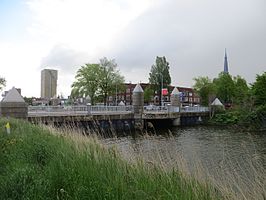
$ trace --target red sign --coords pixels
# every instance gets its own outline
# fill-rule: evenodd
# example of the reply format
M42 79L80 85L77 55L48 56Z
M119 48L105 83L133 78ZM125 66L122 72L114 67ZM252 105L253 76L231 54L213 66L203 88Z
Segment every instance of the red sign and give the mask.
M163 88L162 90L162 94L163 96L168 95L168 89L167 88Z

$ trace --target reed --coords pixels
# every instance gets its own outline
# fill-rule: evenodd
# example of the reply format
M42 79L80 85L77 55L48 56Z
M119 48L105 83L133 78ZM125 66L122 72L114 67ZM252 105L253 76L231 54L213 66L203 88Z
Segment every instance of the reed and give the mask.
M86 136L78 130L74 130L68 127L64 130L59 131L53 128L49 128L30 124L24 121L9 119L11 126L11 134L6 134L4 126L8 119L0 119L0 199L198 199L200 200L217 199L221 198L209 184L203 184L192 177L187 177L180 171L176 169L169 170L165 170L163 165L151 164L145 164L144 160L141 158L134 162L128 162L123 159L116 147L108 148L100 143L94 133L90 136Z

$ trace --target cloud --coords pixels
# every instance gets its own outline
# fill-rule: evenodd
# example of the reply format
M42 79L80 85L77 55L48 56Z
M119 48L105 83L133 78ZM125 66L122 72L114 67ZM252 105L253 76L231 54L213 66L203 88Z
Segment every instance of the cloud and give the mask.
M48 54L47 56L42 59L40 69L47 68L55 68L60 69L61 73L65 74L72 73L74 69L75 70L82 65L89 62L89 57L87 53L83 52L77 51L65 45L59 44L54 46Z
M112 46L114 47L106 54L117 59L122 71L126 74L131 74L131 80L138 81L139 79L147 81L150 67L155 61L155 56L165 56L170 63L172 79L174 84L191 86L193 77L207 75L213 78L223 69L223 64L224 48L228 48L229 64L229 69L233 75L242 75L250 81L253 81L256 73L261 73L265 65L265 60L261 53L266 51L266 48L262 41L266 41L266 25L264 21L266 14L264 4L262 0L248 1L243 1L237 0L232 2L228 0L222 1L205 0L200 2L196 1L172 1L168 0L158 6L156 6L144 13L128 25L126 29L118 35ZM135 74L132 72L143 72Z

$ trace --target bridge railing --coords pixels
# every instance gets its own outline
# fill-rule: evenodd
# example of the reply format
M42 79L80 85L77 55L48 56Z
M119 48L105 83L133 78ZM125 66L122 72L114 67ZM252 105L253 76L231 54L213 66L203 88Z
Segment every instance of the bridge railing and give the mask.
M83 105L81 106L29 106L28 108L28 112L31 113L60 113L58 112L67 113L92 113L103 112L101 113L108 112L129 112L133 111L132 106L87 106Z
M53 113L57 114L61 113L70 114L86 114L103 113L101 114L108 113L128 113L133 112L133 107L131 106L88 106L83 105L79 106L29 106L28 109L28 113L33 115L38 114L42 114L49 115L49 113ZM206 112L210 111L208 107L203 107L199 106L195 107L180 107L182 108L171 106L144 106L143 108L144 113L166 113L187 112Z
M181 107L181 108L173 106L158 106L151 105L147 106L144 106L144 113L146 112L150 113L159 112L208 112L209 110L209 108L207 107L198 106L192 107Z
M144 106L144 113L146 112L150 112L148 113L153 112L151 113L156 112L179 112L180 108L179 110L179 107L173 106L158 106L150 105L148 106Z
M193 106L195 107L182 107L180 111L181 112L208 112L209 110L209 108L207 107L197 106Z
M91 112L129 112L133 110L132 107L133 106L91 106L90 109Z
M28 108L28 112L65 112L70 111L72 112L87 111L87 106L29 106Z

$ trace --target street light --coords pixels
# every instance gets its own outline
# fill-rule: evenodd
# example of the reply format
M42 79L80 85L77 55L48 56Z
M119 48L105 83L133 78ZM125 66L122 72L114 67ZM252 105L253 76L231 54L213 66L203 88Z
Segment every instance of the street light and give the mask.
M116 85L116 97L115 106L117 106L117 82Z
M164 74L160 73L161 77L161 106L163 106L163 75Z

